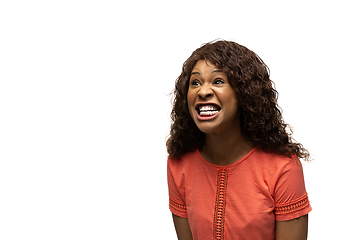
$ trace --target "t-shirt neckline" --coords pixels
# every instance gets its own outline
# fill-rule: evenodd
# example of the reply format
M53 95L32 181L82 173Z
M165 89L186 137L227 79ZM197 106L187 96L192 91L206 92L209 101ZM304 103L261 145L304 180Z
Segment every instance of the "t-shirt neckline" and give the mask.
M256 146L248 152L245 156L231 164L222 166L223 165L219 165L211 163L204 159L201 154L199 149L196 150L198 155L201 160L202 161L206 164L210 166L218 169L220 168L224 169L231 168L237 165L245 160L254 152L260 147L258 146Z

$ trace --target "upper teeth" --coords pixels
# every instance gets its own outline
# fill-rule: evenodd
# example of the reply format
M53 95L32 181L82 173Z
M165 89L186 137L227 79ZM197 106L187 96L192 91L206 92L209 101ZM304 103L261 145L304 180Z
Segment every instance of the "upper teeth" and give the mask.
M200 106L199 109L201 111L212 111L219 110L213 106Z

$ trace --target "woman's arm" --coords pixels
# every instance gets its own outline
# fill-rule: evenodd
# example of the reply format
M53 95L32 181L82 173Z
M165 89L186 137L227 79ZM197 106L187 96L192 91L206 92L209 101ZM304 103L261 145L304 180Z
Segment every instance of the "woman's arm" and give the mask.
M299 218L287 221L276 221L276 225L275 240L306 240L307 238L308 226L308 215L303 215L305 216L299 217Z
M179 240L193 240L192 235L187 218L183 218L172 214L175 227L178 239Z

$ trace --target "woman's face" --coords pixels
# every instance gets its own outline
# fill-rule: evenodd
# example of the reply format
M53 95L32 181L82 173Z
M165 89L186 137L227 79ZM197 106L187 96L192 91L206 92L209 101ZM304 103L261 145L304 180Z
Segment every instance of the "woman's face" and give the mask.
M239 117L237 113L238 108L236 92L232 87L229 82L226 74L218 69L212 64L203 60L199 60L194 67L191 74L187 98L189 112L192 118L200 130L205 133L220 133L224 131L233 129L235 127L240 127Z

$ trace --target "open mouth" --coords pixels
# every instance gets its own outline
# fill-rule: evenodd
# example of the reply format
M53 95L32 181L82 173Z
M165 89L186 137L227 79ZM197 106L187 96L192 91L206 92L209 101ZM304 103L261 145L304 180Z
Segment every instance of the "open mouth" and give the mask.
M196 106L196 110L198 117L198 118L203 119L211 118L217 116L221 109L218 105L214 104L197 104Z

